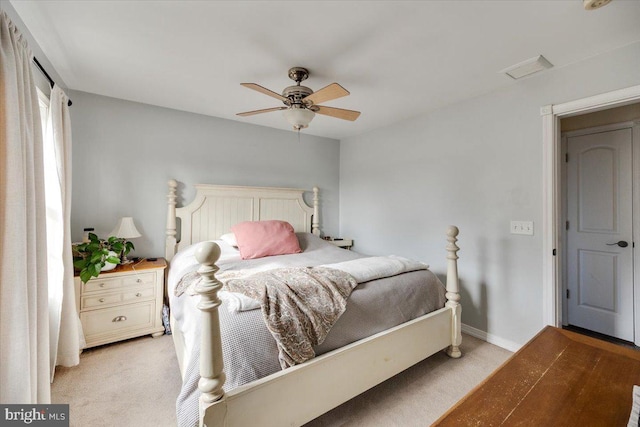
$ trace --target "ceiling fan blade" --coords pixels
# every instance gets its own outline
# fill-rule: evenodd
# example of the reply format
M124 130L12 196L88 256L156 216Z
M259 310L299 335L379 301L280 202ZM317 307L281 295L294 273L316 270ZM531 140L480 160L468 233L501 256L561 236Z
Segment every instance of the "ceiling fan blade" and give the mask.
M272 108L257 110L239 113L236 114L239 116L244 116L242 117L248 116L275 111L287 109L289 107L276 107Z
M279 94L261 86L257 84L253 83L241 83L242 86L255 90L259 92L288 103L289 99Z
M321 89L306 97L302 101L304 102L309 101L315 105L349 95L351 93L345 89L337 83L333 83Z
M333 117L345 120L354 121L359 117L361 113L357 111L323 106L316 106L317 110L313 109L316 113Z

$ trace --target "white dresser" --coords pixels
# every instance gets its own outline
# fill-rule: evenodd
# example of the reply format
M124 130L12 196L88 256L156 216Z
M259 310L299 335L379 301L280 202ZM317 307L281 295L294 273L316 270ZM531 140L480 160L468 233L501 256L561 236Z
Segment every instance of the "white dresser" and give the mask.
M155 337L163 334L162 312L164 292L164 271L167 265L164 259L160 258L154 261L145 260L117 267L111 271L102 273L83 285L79 277L74 278L76 293L76 307L79 314L87 344L87 348L147 334L151 334Z

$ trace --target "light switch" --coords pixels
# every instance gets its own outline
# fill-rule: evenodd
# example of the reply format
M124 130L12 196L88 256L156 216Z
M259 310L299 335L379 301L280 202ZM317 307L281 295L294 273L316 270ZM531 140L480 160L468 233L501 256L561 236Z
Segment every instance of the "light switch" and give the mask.
M532 221L510 221L510 230L511 234L532 235L534 234L534 226Z

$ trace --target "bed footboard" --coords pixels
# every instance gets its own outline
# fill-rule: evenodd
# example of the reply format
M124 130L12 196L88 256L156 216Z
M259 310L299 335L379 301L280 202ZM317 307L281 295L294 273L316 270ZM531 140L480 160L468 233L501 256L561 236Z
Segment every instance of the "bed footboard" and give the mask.
M223 389L225 379L218 312L221 302L217 296L222 284L214 277L219 268L215 265L220 256L220 249L215 242L201 242L196 252L202 280L195 290L202 296L198 307L202 312L200 367L200 425L211 427L253 425L269 426L301 425L326 412L433 354L444 349L451 358L461 357L461 312L457 263L457 243L458 227L450 226L447 230L447 258L446 303L444 308L306 362L237 388L226 394ZM349 377L348 386L335 389L335 377ZM430 338L422 340L416 339L417 335Z
M445 306L452 308L452 331L451 344L447 350L447 354L453 358L459 358L462 354L459 347L462 339L461 334L461 311L458 274L457 267L457 261L459 257L457 255L459 248L456 243L459 232L458 228L454 226L449 226L447 230L447 237L448 243L446 248L447 252L447 262L448 266L446 284L446 297L447 301Z
M215 274L219 269L215 264L221 253L219 246L213 242L204 242L199 244L195 255L197 260L201 265L197 272L203 277L194 290L201 295L201 300L196 307L202 311L201 320L201 331L200 376L198 387L201 392L200 403L201 412L208 405L222 398L224 394L223 387L225 380L218 308L221 304L218 294L223 285L215 278Z

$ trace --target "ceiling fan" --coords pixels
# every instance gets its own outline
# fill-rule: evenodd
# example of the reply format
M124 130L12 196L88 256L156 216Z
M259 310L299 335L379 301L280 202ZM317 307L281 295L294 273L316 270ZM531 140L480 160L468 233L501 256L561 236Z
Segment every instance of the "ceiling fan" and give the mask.
M301 86L300 83L308 78L310 71L301 67L293 67L288 72L288 77L295 81L296 85L285 88L281 95L254 83L241 83L242 86L252 89L282 101L285 106L270 108L239 113L236 115L244 117L269 112L283 110L283 115L296 131L306 128L314 117L316 113L345 120L355 121L361 113L356 111L324 106L317 104L349 95L349 92L337 83L333 83L315 92L306 86Z

